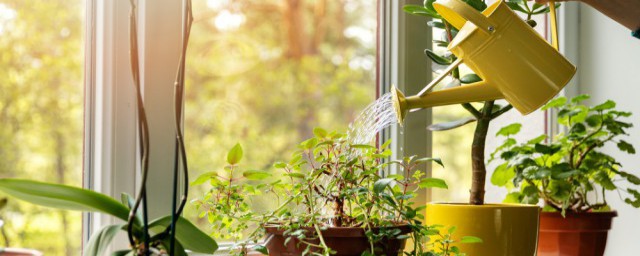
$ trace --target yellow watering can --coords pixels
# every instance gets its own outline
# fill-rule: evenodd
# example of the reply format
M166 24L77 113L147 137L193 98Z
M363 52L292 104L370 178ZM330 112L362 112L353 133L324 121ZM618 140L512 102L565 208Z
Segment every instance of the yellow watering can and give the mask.
M459 0L438 0L432 5L442 17L459 30L458 35L450 42L448 49L459 58L440 75L415 96L405 97L397 88L392 88L394 107L400 124L402 123L408 110L418 110L423 108L470 102L505 99L521 113L526 115L537 109L551 99L569 82L576 72L576 68L555 49L548 44L542 37L518 16L502 1L497 1L481 13ZM464 61L483 81L461 86L431 92L432 88ZM555 30L555 11L552 16L554 42L557 46L557 34Z

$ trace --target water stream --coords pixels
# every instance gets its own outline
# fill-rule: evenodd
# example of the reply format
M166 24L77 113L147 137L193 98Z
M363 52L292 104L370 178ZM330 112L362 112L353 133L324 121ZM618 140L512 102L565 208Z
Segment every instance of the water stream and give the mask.
M347 134L347 138L351 144L369 144L374 140L377 134L385 128L393 124L397 124L397 119L393 105L391 93L386 93L365 108L360 114L349 126Z

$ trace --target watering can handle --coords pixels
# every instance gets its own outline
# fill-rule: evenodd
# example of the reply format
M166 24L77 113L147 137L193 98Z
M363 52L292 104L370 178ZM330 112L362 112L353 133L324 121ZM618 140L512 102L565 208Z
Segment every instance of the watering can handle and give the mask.
M468 21L474 24L484 32L490 34L496 29L496 25L485 16L464 2L457 0L439 0L433 3L433 6L440 15L448 22L458 29L461 29L467 21Z
M552 45L555 49L557 51L559 51L559 41L557 27L557 19L556 14L555 1L549 1L550 15L551 25Z

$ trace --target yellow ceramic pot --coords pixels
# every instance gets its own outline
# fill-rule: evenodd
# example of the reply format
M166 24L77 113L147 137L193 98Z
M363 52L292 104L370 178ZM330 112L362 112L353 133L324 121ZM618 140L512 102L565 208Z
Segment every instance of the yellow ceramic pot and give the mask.
M458 244L460 250L470 256L535 256L537 246L540 208L538 206L509 204L494 204L478 205L435 203L429 203L426 210L426 224L431 225L438 224L446 227L455 226L456 230L453 236L458 238L465 236L475 236L482 239L484 243L472 244Z

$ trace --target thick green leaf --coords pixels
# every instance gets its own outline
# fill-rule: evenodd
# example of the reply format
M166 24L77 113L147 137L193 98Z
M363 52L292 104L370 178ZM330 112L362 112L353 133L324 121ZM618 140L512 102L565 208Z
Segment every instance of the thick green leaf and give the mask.
M452 63L453 62L449 59L441 56L428 49L426 49L425 52L426 55L434 62L441 65L448 65Z
M509 6L509 8L515 11L519 11L524 13L528 13L527 12L520 4L513 2L509 2L505 3Z
M269 255L268 250L265 246L261 245L257 245L253 247L253 251L254 250L263 254L264 255Z
M514 135L520 132L520 130L522 126L522 124L518 123L515 123L511 124L501 128L496 134L497 135L507 136Z
M482 239L477 237L471 236L464 236L460 241L460 243L482 243L483 241Z
M523 196L520 192L512 192L508 194L507 195L503 201L503 203L521 203Z
M112 225L105 226L92 235L88 242L85 246L83 254L85 256L89 256L104 255L105 250L106 250L112 241L115 236L124 226L123 224L118 224Z
M227 157L227 162L232 165L234 165L236 164L242 159L243 155L243 151L242 146L238 143L228 152Z
M441 179L435 178L424 178L418 184L420 188L441 188L448 189L448 187L445 181Z
M28 180L14 179L5 178L0 180L0 190L11 196L35 204L58 209L105 213L126 221L129 214L128 208L114 199L105 195L90 190L64 185L46 183Z
M437 21L428 21L427 24L428 26L433 27L439 28L441 29L445 29L445 27L444 23Z
M378 180L374 183L373 192L377 194L382 192L388 186L395 180L391 178L384 178L379 180Z
M460 78L460 81L464 84L468 84L478 82L483 80L476 74L467 74Z
M484 11L487 7L483 0L462 0L465 2L469 5L473 7L475 9L481 12L482 11Z
M433 131L444 131L454 129L465 125L476 121L476 118L472 117L468 117L466 118L449 122L435 124L428 126L428 130Z
M200 175L197 179L190 183L191 186L195 186L203 184L211 179L217 175L217 173L215 172L208 172Z
M261 180L267 178L271 176L271 174L265 171L255 170L248 170L243 173L243 176L249 180Z
M176 238L182 245L186 249L201 253L214 253L218 248L217 242L203 232L190 222L182 217L179 217L176 226ZM165 216L149 223L150 229L156 233L161 232L171 225L171 216Z

